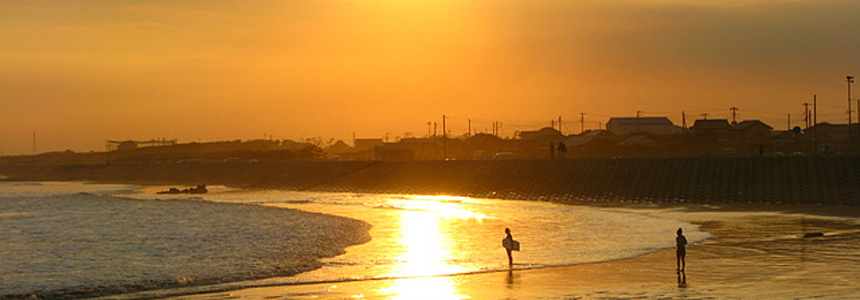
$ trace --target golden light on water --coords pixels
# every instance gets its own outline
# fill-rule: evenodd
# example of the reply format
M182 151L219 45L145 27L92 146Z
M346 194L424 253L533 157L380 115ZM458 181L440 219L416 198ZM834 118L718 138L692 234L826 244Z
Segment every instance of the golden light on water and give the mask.
M400 215L400 241L403 251L397 259L400 263L392 277L404 277L441 274L452 274L464 272L464 268L452 262L454 252L458 250L458 243L456 233L450 226L449 219L474 218L481 220L488 217L464 209L460 203L472 200L468 198L441 196L410 196L409 200L395 201L394 205L406 211ZM386 294L391 295L392 299L458 299L469 298L458 294L456 284L451 277L420 277L399 279L392 281L392 285L384 290Z
M390 299L466 299L470 297L458 293L457 284L452 277L421 277L419 278L414 278L395 280L391 286L385 290L386 294L390 295Z
M457 234L451 227L449 219L454 218L458 219L473 218L480 220L487 217L486 216L464 209L460 202L469 198L455 197L423 196L412 196L407 200L396 200L392 202L394 206L405 211L399 216L399 240L402 250L397 260L401 262L393 276L398 277L434 274L448 274L462 272L463 268L455 264L449 263L453 257L452 253L457 250L457 237L451 235Z
M394 201L397 206L404 209L417 210L431 213L437 217L446 218L463 218L461 219L474 218L480 220L487 218L487 216L464 209L462 203L475 203L479 201L467 197L447 196L422 196L415 195L407 197L408 201Z

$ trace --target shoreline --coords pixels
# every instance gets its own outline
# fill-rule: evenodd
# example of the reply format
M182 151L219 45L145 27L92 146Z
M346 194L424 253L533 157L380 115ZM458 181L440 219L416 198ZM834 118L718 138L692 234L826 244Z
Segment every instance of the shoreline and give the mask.
M860 290L849 283L860 279L860 253L860 218L844 216L853 212L834 207L818 209L813 215L754 209L750 207L676 207L653 208L605 207L600 208L682 220L701 226L700 230L712 233L713 237L688 247L687 255L688 267L684 275L674 272L674 249L665 249L632 258L611 261L508 271L412 278L380 279L251 288L211 293L170 297L165 299L304 299L391 298L399 294L391 287L447 283L453 288L453 293L439 296L452 299L606 299L640 299L644 298L689 299L731 298L742 299L771 298L777 299L826 297L836 299L852 299L860 297ZM826 232L824 237L802 238L803 230Z
M851 299L860 298L860 289L853 288L852 282L860 282L860 245L860 207L852 205L760 203L682 203L646 200L602 201L557 200L551 197L533 200L636 213L681 220L699 225L701 230L714 234L712 238L688 248L687 284L682 287L677 284L679 276L674 271L674 251L667 249L633 258L597 263L476 274L454 275L431 277L382 279L250 288L211 293L187 294L167 299L312 299L341 299L359 296L371 299L392 297L391 286L428 283L422 281L449 281L459 299L600 299L610 296L619 299L664 298L668 299L727 298L745 299L766 298L816 298ZM808 232L824 232L824 237L806 238L800 237ZM124 182L154 186L161 183L149 181ZM123 179L103 182L122 183Z

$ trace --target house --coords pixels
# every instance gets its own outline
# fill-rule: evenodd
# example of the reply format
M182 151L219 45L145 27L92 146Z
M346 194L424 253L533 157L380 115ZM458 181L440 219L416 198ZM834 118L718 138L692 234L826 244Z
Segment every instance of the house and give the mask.
M555 156L556 149L558 143L563 141L567 138L559 131L550 127L545 127L535 131L523 131L518 133L519 138L517 147L513 152L518 156L524 158L550 158Z
M605 130L590 130L578 135L568 137L567 139L563 141L567 148L568 152L568 157L610 157L614 156L615 146L621 138Z
M617 136L605 130L590 130L581 134L569 137L563 141L568 148L568 149L587 146L600 141L609 140L613 144L619 140Z
M464 142L466 149L471 152L471 159L494 159L496 154L502 152L507 152L511 151L510 147L507 147L505 140L495 135L483 133L478 133L467 138Z
M691 129L691 134L689 140L692 151L702 154L737 155L760 155L765 153L774 151L774 139L773 128L767 124L759 120L748 120L737 123L731 123L726 119L696 120Z
M690 129L694 132L702 133L707 132L721 133L725 133L729 132L733 128L730 124L727 119L698 119L700 120L695 120L694 125Z
M804 133L806 136L817 138L818 142L824 143L843 144L847 142L848 138L848 126L845 124L832 124L827 122L823 122L811 127L807 128ZM856 131L857 127L852 129Z
M495 135L484 133L478 133L466 138L466 142L471 145L486 145L495 146L503 143L504 141L503 139Z
M401 161L414 160L415 155L413 150L409 146L397 144L383 144L375 147L375 160L380 161Z
M353 153L354 149L341 140L338 140L337 142L325 149L325 152L330 159L339 159L343 157L343 155Z
M736 124L733 127L733 129L742 132L743 139L749 139L753 140L758 139L766 139L774 128L764 123L759 120L747 120Z
M824 122L808 128L804 132L805 141L807 140L818 147L818 152L822 152L825 146L827 147L827 151L833 154L837 154L848 153L850 149L849 142L849 128L847 124L833 124L826 122ZM860 125L852 124L851 129L855 138L859 130Z
M683 128L676 126L666 117L613 117L606 123L606 129L613 134L618 135L623 135L643 133L647 133L663 135L669 135L683 133Z
M758 120L748 120L735 124L732 128L734 131L734 137L736 144L736 150L738 153L753 154L761 154L766 151L772 151L773 145L772 132L773 128L770 126Z
M519 136L521 140L528 141L532 141L542 143L556 142L564 140L565 136L559 131L553 128L549 127L544 127L539 130L535 131L523 131L519 132Z
M732 127L727 119L714 119L708 120L704 119L700 119L695 121L691 128L691 133L688 139L688 145L690 149L694 153L709 155L724 155L733 153L736 150L732 147L733 135Z
M354 143L354 147L356 151L362 151L366 150L373 149L378 146L384 145L383 139L379 138L358 138L360 139L355 139Z
M398 141L397 145L401 145L407 147L413 151L413 159L422 160L434 160L443 159L444 151L443 147L444 147L442 139L432 138L403 138Z

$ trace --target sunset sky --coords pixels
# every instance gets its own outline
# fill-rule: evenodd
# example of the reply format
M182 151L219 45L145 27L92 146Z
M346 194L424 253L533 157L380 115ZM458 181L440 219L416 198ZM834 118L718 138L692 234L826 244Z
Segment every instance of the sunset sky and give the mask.
M262 138L266 133L277 139L334 138L350 142L353 134L360 137L426 136L429 122L440 122L443 114L450 116L449 127L456 136L465 133L469 117L478 131L491 131L493 121L503 122L503 135L547 126L560 115L565 120L565 133L578 133L580 113L586 113L586 128L595 129L611 116L668 116L680 126L682 109L691 120L709 112L709 118L727 118L730 106L738 106L740 119L761 119L777 129L786 129L787 113L801 126L802 104L818 94L820 122L847 123L846 75L860 76L860 1L854 0L666 0L536 0L412 0L158 1L0 1L0 152L6 155L32 153L32 133L37 132L38 151L104 151L106 140L174 138L182 142ZM860 97L860 85L854 83L854 98Z

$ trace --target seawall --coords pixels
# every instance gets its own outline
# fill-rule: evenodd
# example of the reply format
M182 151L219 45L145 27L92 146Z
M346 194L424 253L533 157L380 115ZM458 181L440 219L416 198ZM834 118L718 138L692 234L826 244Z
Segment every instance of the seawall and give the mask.
M563 201L586 201L695 202L788 203L860 205L860 157L722 157L718 158L678 158L460 161L353 162L315 161L157 164L53 165L1 165L0 172L11 180L31 181L54 180L74 180L152 184L191 185L199 184L224 185L242 188L372 193L445 194L479 197Z

